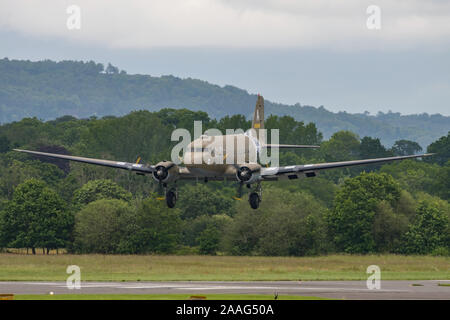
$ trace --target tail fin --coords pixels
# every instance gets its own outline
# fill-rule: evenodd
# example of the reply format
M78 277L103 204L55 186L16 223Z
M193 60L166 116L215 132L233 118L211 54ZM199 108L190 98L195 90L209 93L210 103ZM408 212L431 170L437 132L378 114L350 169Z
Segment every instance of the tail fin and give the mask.
M259 136L259 129L264 129L264 101L263 97L258 94L258 96L255 108L253 120L252 124L252 128L256 131L258 138Z

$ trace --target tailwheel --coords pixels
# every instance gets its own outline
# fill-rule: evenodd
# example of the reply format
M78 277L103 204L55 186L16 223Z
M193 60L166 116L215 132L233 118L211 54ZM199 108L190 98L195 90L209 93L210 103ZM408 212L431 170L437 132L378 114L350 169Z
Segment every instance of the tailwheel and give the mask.
M176 203L177 197L177 192L175 188L172 188L167 191L166 192L165 197L166 203L169 208L174 208Z
M249 194L249 201L251 208L256 209L258 209L259 205L261 200L259 194L257 192L253 192Z

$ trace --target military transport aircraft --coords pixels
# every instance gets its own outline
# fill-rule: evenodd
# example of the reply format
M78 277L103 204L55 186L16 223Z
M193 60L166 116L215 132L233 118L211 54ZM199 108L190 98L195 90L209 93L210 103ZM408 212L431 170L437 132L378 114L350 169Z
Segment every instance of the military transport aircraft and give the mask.
M426 154L381 158L349 161L326 163L265 167L258 163L258 158L253 155L259 155L264 148L318 148L319 146L275 144L265 144L260 135L264 133L264 100L262 96L258 95L251 128L247 132L230 135L202 136L189 144L183 155L184 166L180 166L173 161L162 161L155 165L96 159L26 150L15 149L13 150L40 156L63 159L85 163L133 171L140 175L150 174L159 183L160 189L164 191L166 202L169 208L174 208L178 195L176 184L178 180L201 180L206 182L210 180L225 180L238 182L237 198L241 198L243 184L251 189L248 200L252 209L257 209L262 199L261 181L274 181L282 179L294 180L305 177L315 177L322 170L378 163L429 156L433 154Z

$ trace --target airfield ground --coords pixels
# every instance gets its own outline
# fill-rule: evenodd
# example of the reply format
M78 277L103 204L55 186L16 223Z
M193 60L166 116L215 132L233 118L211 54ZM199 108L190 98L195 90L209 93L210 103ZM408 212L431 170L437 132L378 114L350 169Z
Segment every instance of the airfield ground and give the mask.
M306 280L366 280L368 276L366 272L368 266L373 265L380 266L382 280L450 280L450 257L383 255L336 255L313 257L241 257L219 256L169 256L147 255L71 255L67 254L53 255L38 255L12 254L2 253L0 257L0 281L65 281L68 276L66 270L68 265L78 265L81 270L81 281L243 281L274 281L287 280L291 281Z
M17 295L13 298L16 300L187 300L192 299L190 294L63 294L55 295L43 294L39 295L33 294L27 295ZM208 294L201 297L207 300L273 300L275 295L248 294ZM327 300L327 298L314 297L308 296L282 295L277 297L278 300ZM197 298L198 300L198 296L193 296Z

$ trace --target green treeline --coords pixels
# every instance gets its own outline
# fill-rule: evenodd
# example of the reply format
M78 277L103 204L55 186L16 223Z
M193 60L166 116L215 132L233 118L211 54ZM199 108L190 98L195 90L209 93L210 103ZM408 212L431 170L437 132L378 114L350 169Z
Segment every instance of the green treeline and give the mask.
M251 209L244 196L242 201L233 200L237 186L234 182L179 183L179 200L175 209L168 209L164 201L156 200L157 185L150 176L139 176L127 171L32 156L12 151L16 147L27 149L133 162L139 157L145 162L154 164L170 157L171 148L178 142L169 141L174 128L185 128L193 132L193 120L202 120L203 129L247 129L251 123L242 115L229 116L216 120L204 112L184 109L163 109L157 112L137 111L125 116L81 119L66 116L50 121L27 118L0 126L0 248L28 248L34 253L36 248L53 249L62 248L75 253L147 253L297 256L333 253L387 253L448 255L450 251L450 133L433 142L424 150L415 141L399 140L390 148L385 148L378 138L357 135L349 131L337 131L326 141L313 122L306 124L288 116L271 116L266 119L266 128L280 128L280 142L291 144L321 144L321 149L286 151L280 153L280 165L312 163L413 154L426 151L437 153L433 158L326 171L314 178L263 183L263 200L258 210Z
M207 112L211 117L221 118L227 115L244 114L247 118L252 114L257 96L230 85L221 87L207 82L191 78L183 79L170 75L158 77L149 75L129 74L111 65L106 66L97 62L66 61L56 62L48 60L38 62L5 59L0 59L0 124L20 120L25 117L35 117L39 119L48 120L67 115L84 118L96 115L100 117L108 115L122 116L136 109L155 111L165 108L185 108ZM450 125L450 117L437 114L403 115L391 112L372 115L367 113L353 114L342 112L334 113L322 107L318 108L301 104L289 105L280 104L265 100L266 114L289 115L298 121L313 122L327 139L337 131L350 130L362 137L367 136L380 138L384 145L391 146L399 139L415 140L424 148L438 138L446 134Z

